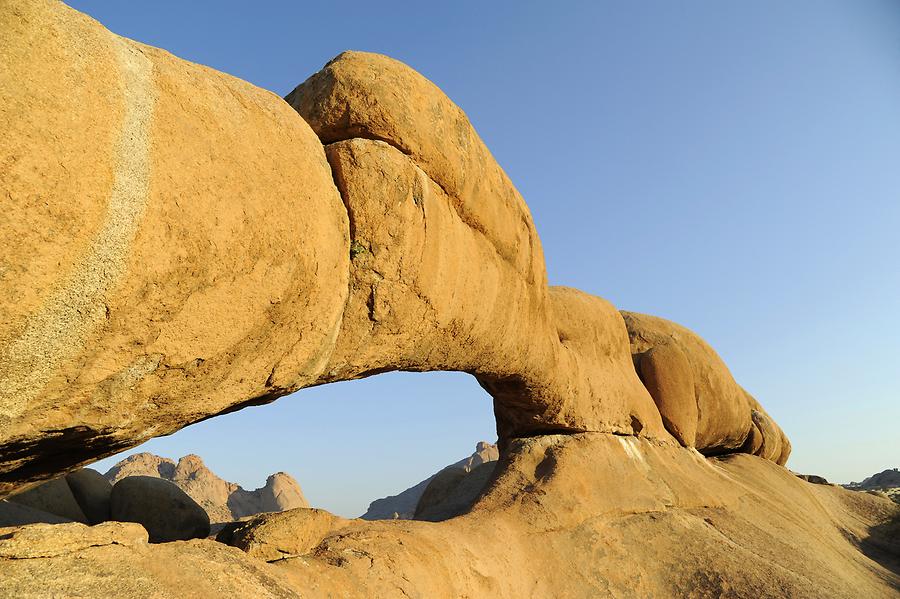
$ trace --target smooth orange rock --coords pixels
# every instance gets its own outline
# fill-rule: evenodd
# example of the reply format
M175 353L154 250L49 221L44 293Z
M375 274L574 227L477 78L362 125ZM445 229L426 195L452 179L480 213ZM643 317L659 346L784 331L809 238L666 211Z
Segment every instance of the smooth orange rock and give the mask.
M695 333L680 325L661 318L629 312L622 312L629 335L632 353L635 357L636 367L649 372L645 382L652 393L656 392L662 399L663 418L672 424L670 431L680 431L696 415L696 435L693 443L687 443L705 453L712 454L751 450L782 465L786 462L790 452L790 446L783 433L755 399L736 383L727 367L715 351ZM687 379L693 380L692 391L688 389ZM680 440L690 439L688 434Z
M664 343L653 347L644 353L636 356L636 366L642 381L653 398L668 431L683 445L689 447L695 447L698 421L698 412L693 373L689 363L683 352L674 343Z
M1 187L7 196L0 217L0 314L0 496L27 481L34 481L238 406L267 401L316 381L333 345L347 290L348 240L346 214L320 143L306 123L277 96L231 77L115 35L85 16L51 0L14 0L0 4L3 59L0 63Z

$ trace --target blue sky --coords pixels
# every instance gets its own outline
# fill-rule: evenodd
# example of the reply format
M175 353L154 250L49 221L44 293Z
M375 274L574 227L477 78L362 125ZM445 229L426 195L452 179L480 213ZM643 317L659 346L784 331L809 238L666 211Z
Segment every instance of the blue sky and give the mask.
M612 300L619 307L668 317L697 331L718 350L738 380L765 405L793 440L792 468L846 483L900 463L900 122L900 4L890 0L722 2L713 1L372 3L118 2L71 2L116 32L232 74L283 95L345 48L381 52L406 62L434 81L463 109L528 202L543 242L551 284L571 285ZM297 477L312 504L356 516L370 500L403 489L442 466L469 453L477 440L495 438L491 402L473 379L458 373L390 375L302 391L275 403L208 421L142 447L172 458L195 451L220 475L251 487L262 483L267 473L284 469Z

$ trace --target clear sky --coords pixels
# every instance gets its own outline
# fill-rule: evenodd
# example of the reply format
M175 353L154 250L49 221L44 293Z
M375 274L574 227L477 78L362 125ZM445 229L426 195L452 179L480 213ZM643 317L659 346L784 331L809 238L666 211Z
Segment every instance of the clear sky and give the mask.
M543 243L551 283L575 286L629 309L663 316L696 330L718 350L739 382L761 401L793 440L791 468L845 483L900 464L900 3L893 0L613 2L228 2L222 1L70 2L118 33L208 65L284 95L342 49L382 52L408 63L433 81L461 106L528 202ZM443 373L390 375L303 391L272 404L208 421L141 447L173 458L195 451L221 476L253 488L275 469L292 472L313 504L346 515L359 515L371 500L403 489L471 451L476 441L496 439L490 399L468 375Z

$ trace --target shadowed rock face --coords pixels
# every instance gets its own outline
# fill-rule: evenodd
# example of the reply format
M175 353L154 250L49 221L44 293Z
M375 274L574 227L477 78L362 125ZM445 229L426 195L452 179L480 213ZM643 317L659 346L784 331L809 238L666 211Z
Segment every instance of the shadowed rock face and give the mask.
M416 508L422 495L430 483L434 479L444 470L455 467L468 473L483 464L495 462L499 459L499 451L497 445L482 441L476 444L475 453L448 466L413 486L397 494L373 501L369 506L366 512L359 517L366 520L393 519L412 519L415 514Z
M204 509L178 486L167 480L153 476L128 476L119 481L113 486L110 499L110 518L115 521L140 523L148 532L150 542L156 543L207 537L210 533L210 518Z

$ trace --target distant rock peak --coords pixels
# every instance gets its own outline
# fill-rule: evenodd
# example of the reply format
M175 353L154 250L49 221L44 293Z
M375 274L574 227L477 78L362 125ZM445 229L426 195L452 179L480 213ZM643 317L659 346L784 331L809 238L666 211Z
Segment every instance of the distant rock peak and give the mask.
M165 479L177 485L205 509L213 522L227 522L264 512L272 512L309 506L297 481L290 475L284 472L278 472L268 476L265 485L255 490L245 490L238 484L226 481L211 471L198 454L187 454L176 461L150 453L144 452L123 459L106 472L105 476L112 484L127 476L151 476Z

